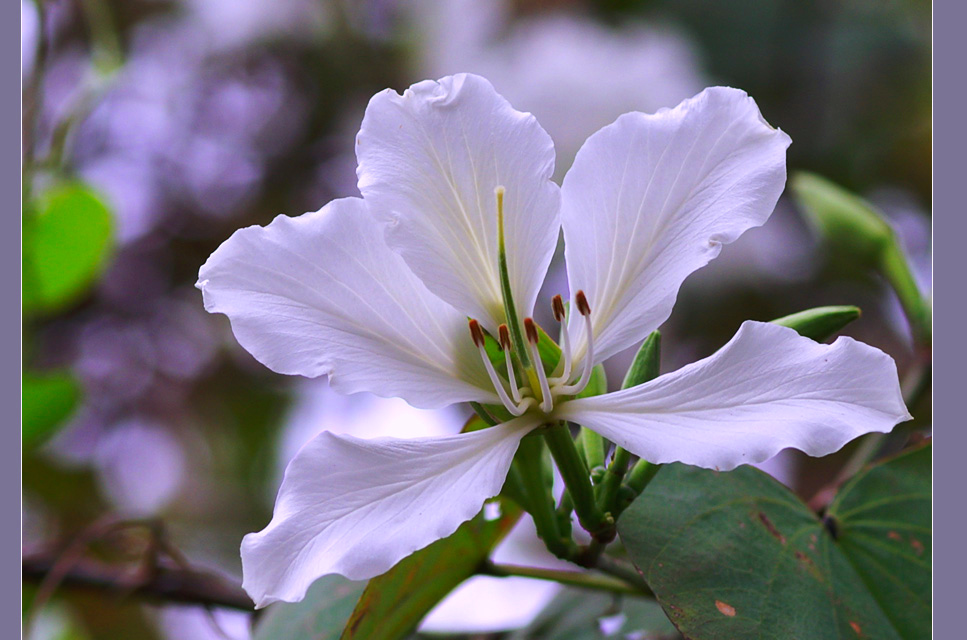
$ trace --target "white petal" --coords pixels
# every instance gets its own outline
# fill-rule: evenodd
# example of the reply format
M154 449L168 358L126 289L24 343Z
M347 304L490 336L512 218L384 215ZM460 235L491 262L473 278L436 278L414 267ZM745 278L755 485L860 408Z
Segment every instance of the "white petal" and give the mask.
M267 226L242 228L218 248L200 270L198 287L202 290L207 311L228 314L238 342L274 372L312 377L329 374L332 387L343 393L366 391L385 397L401 397L417 407L434 408L462 400L497 401L468 332L465 318L430 293L383 240L381 229L358 197L329 202L322 210L294 218L280 216Z
M668 318L684 278L717 256L723 244L731 243L750 227L762 225L771 214L785 183L785 150L791 141L786 134L766 124L753 100L742 91L715 86L673 108L650 115L630 112L591 136L579 152L562 186L562 217L570 291L584 290L590 302L595 338L595 362L599 362L644 338ZM581 336L575 356L584 354L584 330L574 333Z
M386 237L430 290L466 314L477 318L493 331L504 318L498 271L496 186L505 186L505 234L511 287L520 315L529 315L559 236L559 188L550 180L554 167L554 144L532 115L514 110L485 79L475 75L461 74L415 84L401 95L387 89L370 100L357 140L359 189L375 214L393 223Z
M414 551L451 534L462 523L477 514L485 500L499 493L520 440L537 422L532 416L476 432L442 437L401 440L384 438L366 440L324 432L303 447L287 468L270 524L261 532L247 535L242 542L243 586L260 608L277 600L293 602L301 599L312 582L324 574L337 573L356 581L380 575Z
M644 384L618 392L564 403L559 409L559 417L583 424L645 459L659 464L676 461L727 471L741 464L762 462L785 448L796 448L816 457L832 453L854 438L869 432L888 432L896 423L910 419L901 395L895 364L884 352L844 336L829 345L816 343L791 329L767 323L745 322L730 342L713 355Z

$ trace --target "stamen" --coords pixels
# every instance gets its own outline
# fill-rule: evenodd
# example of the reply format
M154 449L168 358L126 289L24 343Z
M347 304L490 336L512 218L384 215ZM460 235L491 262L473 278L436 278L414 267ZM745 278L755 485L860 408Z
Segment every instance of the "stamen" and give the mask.
M581 289L575 294L575 302L579 312L584 317L585 323L585 334L587 338L587 345L582 374L579 380L573 385L565 385L558 388L559 393L570 395L574 395L584 390L590 381L593 368L593 340L592 325L590 317L590 308L586 296Z
M484 335L478 321L472 318L468 322L471 335L480 355L496 393L504 406L513 416L521 416L530 404L529 402L523 402L518 405L508 397L507 393L500 378L493 365L486 351Z
M516 375L512 360L511 347L511 341L509 329L505 323L498 326L500 344L505 356L505 360L509 385L514 402L518 404L521 400L521 396L516 381Z
M553 402L547 377L539 354L538 346L539 335L535 324L532 318L525 318L524 323L525 331L541 390L542 394L541 408L545 413L550 412L553 407Z
M552 306L555 318L561 324L562 348L564 364L564 368L561 375L550 379L554 384L565 383L569 380L571 374L572 364L569 335L568 327L565 323L565 309L561 295L556 295L552 300Z

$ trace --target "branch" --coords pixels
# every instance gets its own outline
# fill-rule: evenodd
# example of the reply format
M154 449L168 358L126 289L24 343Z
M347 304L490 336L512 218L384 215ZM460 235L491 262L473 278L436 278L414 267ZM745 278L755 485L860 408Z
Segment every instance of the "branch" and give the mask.
M624 580L598 574L563 570L556 570L515 565L498 564L487 561L480 569L481 574L499 577L508 577L513 576L552 581L581 588L648 597L651 592L644 591L636 584L631 584Z
M91 561L78 561L62 577L58 586L89 589L124 596L139 597L156 601L224 607L252 612L255 604L240 587L230 584L215 574L200 571L157 566L149 576L132 576L127 572ZM24 558L22 566L23 579L27 581L42 582L55 567L57 558L40 554Z

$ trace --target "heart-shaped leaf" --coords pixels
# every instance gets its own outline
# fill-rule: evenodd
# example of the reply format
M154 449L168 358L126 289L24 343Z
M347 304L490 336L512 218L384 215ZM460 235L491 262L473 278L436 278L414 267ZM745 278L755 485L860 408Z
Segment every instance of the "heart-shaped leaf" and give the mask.
M628 552L676 627L687 637L696 640L743 638L817 640L871 638L886 640L911 640L930 637L930 448L925 447L904 454L860 474L841 491L823 520L810 511L793 493L767 475L748 466L724 474L678 464L665 466L642 495L623 515L617 527Z

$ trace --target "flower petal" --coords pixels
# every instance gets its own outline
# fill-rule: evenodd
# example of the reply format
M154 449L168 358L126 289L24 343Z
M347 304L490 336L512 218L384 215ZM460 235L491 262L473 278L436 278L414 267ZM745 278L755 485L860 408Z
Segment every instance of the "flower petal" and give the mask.
M393 223L387 234L388 240L432 292L468 315L480 319L492 332L504 318L498 268L496 186L505 187L505 234L512 293L521 316L530 314L559 235L559 188L550 180L554 167L553 142L532 115L514 110L484 78L465 73L415 84L401 95L389 89L376 95L368 105L357 140L359 189L375 214Z
M281 600L291 602L300 600L312 582L324 574L337 573L355 581L379 575L416 550L453 533L461 523L477 514L485 500L499 493L521 438L539 422L530 416L476 432L440 437L402 440L383 438L367 440L324 432L308 443L289 464L278 496L272 521L263 531L245 536L242 544L243 586L259 607Z
M238 342L274 372L314 377L329 373L332 387L345 394L365 390L384 397L401 397L417 407L434 408L461 401L497 402L475 347L467 332L465 317L431 294L382 239L382 230L358 197L329 202L322 210L294 218L279 216L266 227L253 226L237 231L215 251L200 271L198 287L202 290L207 311L228 314Z
M737 89L713 87L671 109L651 115L628 113L590 137L579 152L562 186L562 217L570 291L584 290L591 304L596 363L642 340L668 318L682 282L748 229L763 224L771 214L785 183L785 150L790 141L787 135L765 123L753 99ZM575 356L584 355L584 331L579 330Z
M834 452L852 439L869 432L888 432L896 423L910 419L901 395L895 364L884 352L844 336L828 346L798 335L794 330L769 323L745 322L730 342L713 355L644 384L623 391L564 403L559 409L559 417L585 425L645 459L656 463L679 462L727 471L741 464L762 462L790 446L817 457Z

